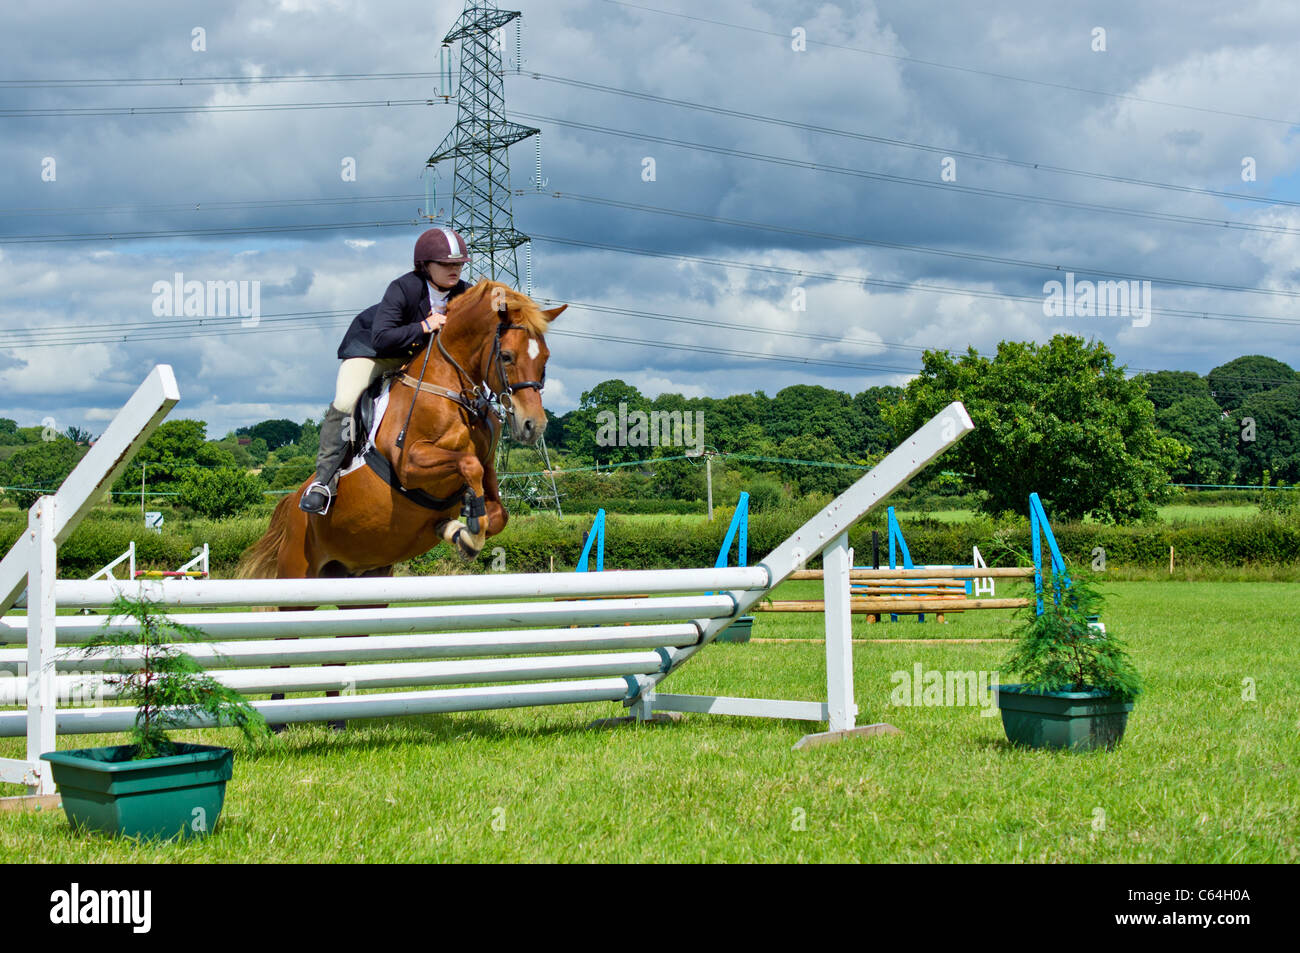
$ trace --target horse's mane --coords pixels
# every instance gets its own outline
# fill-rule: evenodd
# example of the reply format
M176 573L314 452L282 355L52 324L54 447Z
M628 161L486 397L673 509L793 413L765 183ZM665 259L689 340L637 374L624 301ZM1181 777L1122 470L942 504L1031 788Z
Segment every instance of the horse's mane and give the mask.
M529 297L501 283L484 278L469 290L451 300L448 306L449 317L467 309L471 311L480 307L486 312L490 311L490 300L493 290L499 288L505 291L512 321L524 327L530 332L542 337L549 327L550 319Z

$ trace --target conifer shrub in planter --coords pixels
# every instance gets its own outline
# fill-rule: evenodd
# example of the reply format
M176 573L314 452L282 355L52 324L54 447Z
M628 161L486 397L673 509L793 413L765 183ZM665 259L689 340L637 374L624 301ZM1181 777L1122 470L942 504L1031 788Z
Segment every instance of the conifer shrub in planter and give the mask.
M207 715L218 724L236 726L250 739L270 736L265 721L240 693L216 681L176 644L202 637L203 632L171 620L148 601L120 597L111 604L105 624L125 616L138 622L138 632L101 633L83 647L85 657L104 649L114 671L104 682L136 706L136 716L127 745L50 752L40 756L52 765L65 813L74 828L148 839L174 839L206 835L215 826L224 802L225 786L233 771L233 751L229 748L173 742L167 732L182 727L194 716Z
M1033 605L1021 611L1024 620L1015 633L1018 640L1004 666L1022 677L1022 683L997 686L997 697L1007 738L1013 743L1036 748L1054 748L1081 751L1116 747L1124 734L1128 715L1142 689L1141 678L1127 656L1122 641L1096 623L1104 600L1089 580L1066 580L1053 575L1050 599L1045 592L1041 615Z
M715 641L720 642L750 642L753 624L755 617L751 615L737 616L734 621L717 635Z

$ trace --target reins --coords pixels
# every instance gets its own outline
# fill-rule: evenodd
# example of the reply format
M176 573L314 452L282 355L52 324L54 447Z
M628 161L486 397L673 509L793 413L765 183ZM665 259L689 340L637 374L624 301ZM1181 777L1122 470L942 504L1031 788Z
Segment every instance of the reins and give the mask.
M405 371L397 378L400 382L417 390L411 402L406 419L396 441L396 447L402 448L419 392L424 391L450 400L460 406L480 422L486 422L493 413L492 400L444 346L440 334L436 330L431 333L434 341L443 357L456 371L460 380L468 385L469 397L463 389L459 392L425 383L424 378L432 348L426 346L419 379L413 378ZM488 386L488 391L501 407L505 418L514 414L510 396L519 390L528 389L542 390L545 381L524 381L513 384L509 382L501 350L502 336L511 330L527 330L524 325L510 324L508 308L503 306L498 309L498 325L493 344L493 353L488 363L496 370L501 389L497 391Z

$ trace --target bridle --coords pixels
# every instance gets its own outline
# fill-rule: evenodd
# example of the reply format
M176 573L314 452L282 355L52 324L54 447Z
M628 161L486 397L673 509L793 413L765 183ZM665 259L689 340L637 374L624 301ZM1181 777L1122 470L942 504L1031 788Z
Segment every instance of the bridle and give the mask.
M544 386L545 370L540 379L511 383L506 372L501 346L504 335L512 330L529 331L525 326L510 323L508 308L503 305L497 311L499 320L493 342L493 351L488 363L490 369L495 369L501 387L494 389L484 381L486 392L446 349L437 331L432 332L433 340L442 356L457 372L459 379L468 386L457 391L425 383L424 378L432 348L426 347L419 378L413 378L404 370L396 380L418 391L411 402L405 422L396 440L396 446L402 449L419 391L428 392L452 401L467 411L475 422L483 423L495 418L500 421L513 417L514 410L511 398L516 391L531 389L541 392Z

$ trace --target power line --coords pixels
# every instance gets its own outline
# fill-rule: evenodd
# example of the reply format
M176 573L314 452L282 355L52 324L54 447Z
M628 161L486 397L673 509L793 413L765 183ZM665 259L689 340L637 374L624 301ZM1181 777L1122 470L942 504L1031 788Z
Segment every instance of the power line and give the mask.
M389 80L439 79L437 72L386 72L388 73L286 74L265 76L185 77L70 79L22 79L0 80L0 88L82 88L228 85L260 85L294 83L343 82Z
M736 149L586 123L508 110L509 115L535 122L542 122L639 141L656 142L698 151L753 160L790 167L952 192L1141 218L1164 222L1285 234L1300 234L1300 229L1285 226L1244 222L1088 202L943 182L868 170L859 169Z
M847 362L787 355L763 354L717 347L698 345L670 344L665 342L621 337L610 335L553 329L547 332L548 336L553 335L582 338L604 342L614 342L655 348L714 354L792 364L807 364L891 373L915 374L918 369L857 362Z
M0 107L0 118L77 118L107 116L144 116L207 113L272 112L285 111L441 105L441 100L433 99L315 102L293 103L153 106L31 107Z
M1091 274L1111 279L1147 281L1170 285L1293 298L1300 297L1300 291L1289 291L1167 277L1115 272L1082 266L1072 266L925 246L915 244L843 235L735 219L645 204L557 191L543 194L553 197L612 207L648 212L693 220L820 239L972 261L978 261L1059 273Z
M1283 225L1263 224L1126 207L929 180L876 171L851 168L712 145L598 125L508 110L510 116L640 141L656 142L709 153L743 158L813 171L821 171L886 182L993 198L1141 218L1162 222L1282 234L1300 234L1300 229ZM54 208L0 209L0 217L24 215L71 215L92 212L121 213L156 211L249 210L367 204L392 204L423 200L426 196L408 195L180 203L140 206L121 205ZM514 190L516 197L529 194L527 189Z
M2 331L0 335L13 335L10 339L0 341L0 348L56 346L66 344L106 343L140 340L181 339L202 334L206 331L224 331L230 323L249 320L241 315L199 317L178 325L176 318L152 321L119 321L96 324L83 323L31 329L14 329ZM361 309L326 311L286 312L259 316L257 328L263 321L277 326L277 330L289 325L305 327L325 319L346 318L350 321Z
M1027 169L1256 203L1297 207L1299 201L1174 184L1128 177L915 142L893 137L878 136L678 99L587 81L533 71L513 70L514 74L542 81L791 128L932 153L976 159ZM379 80L436 79L439 74L428 72L395 72L370 74L315 74L302 76L161 78L78 80L0 80L0 88L127 86L201 85ZM241 106L84 107L93 116L96 109L147 115L152 109L182 112L287 108L296 109L368 107L372 106L441 104L438 99L272 104ZM1203 111L1293 125L1291 121L1207 109ZM1155 103L1192 109L1199 108L1151 100ZM1102 94L1142 101L1125 94ZM1002 76L1019 81L1029 81L1018 77ZM1079 91L1102 93L1077 87ZM1058 85L1034 80L1046 86ZM946 66L918 60L928 65Z
M234 236L368 228L407 227L422 224L418 219L263 226L239 226L161 230L144 230L94 233L73 233L58 235L30 235L0 236L0 245L139 240L162 238Z
M1021 295L1013 293L866 277L805 269L788 268L709 256L690 255L535 233L531 234L534 241L611 251L642 256L684 261L781 275L802 279L817 279L903 291L912 291L1021 302L1042 306L1042 295ZM1287 326L1300 325L1300 320L1231 313L1152 307L1151 313L1203 320L1217 320Z
M1060 166L959 149L929 145L893 137L879 136L700 103L602 84L532 71L522 71L519 75L550 83L612 94L719 115L828 135L948 156L962 157L991 162L1028 170L1049 172L1140 186L1230 199L1240 201L1292 207L1300 207L1299 201L1180 185Z
M978 261L1059 273L1091 274L1111 279L1149 281L1168 285L1282 297L1300 297L1300 292L1166 277L1114 272L1086 266L1070 266L905 243L836 234L741 220L606 198L558 192L538 193L521 190L525 194L543 194L551 197L751 229L756 229L819 239L971 261ZM69 234L56 236L28 235L0 237L0 244L30 244L179 237L209 237L229 235L270 234L362 228L380 228L419 225L419 221L413 219L373 222L327 223L300 225L265 226Z
M823 341L836 344L865 347L879 347L917 352L923 352L930 349L924 346L869 340L856 340L839 336L822 334L805 330L789 330L690 317L576 301L561 302L557 299L535 298L539 304L556 304L567 303L570 308L603 313L616 314L678 324L796 338L802 340Z
M534 239L544 242L649 257L653 257L782 275L802 280L815 279L865 285L907 292L911 291L1019 302L1041 306L1041 297L978 289L922 284L760 264L724 258L673 253L563 237L537 234ZM163 321L110 322L102 324L45 325L37 329L16 329L0 332L0 349L104 343L127 343L137 340L155 340L197 333L196 324L191 322L178 328L174 318ZM332 311L287 312L262 315L260 320L276 326L272 331L288 331L315 326L321 319L348 317L360 309L340 309ZM1284 325L1300 323L1294 320L1259 316L1152 307L1152 313L1207 320ZM628 313L650 318L734 329L745 329L736 325L630 309L604 308L612 313ZM787 334L859 345L915 350L926 350L920 346L838 339L815 334L801 334L775 329L768 333ZM222 331L222 326L243 317L200 318L198 326L208 325L212 334ZM603 307L584 303L584 307L596 309ZM149 336L141 336L140 332L157 332Z
M210 77L181 77L0 80L0 89L158 87L177 86L307 84L385 81L440 80L440 73L425 71L393 71L372 73L283 74L264 76L237 75ZM806 39L808 45L862 54L937 69L1119 100L1292 126L1298 122L1280 118L1167 101L1016 75L815 39ZM789 40L790 34L617 0L604 0L610 3L642 11Z
M350 324L355 312L346 312L341 320L335 316L338 312L286 313L279 317L263 316L255 327L244 327L240 316L204 319L209 326L159 327L156 321L138 329L128 328L124 331L104 331L78 337L65 330L61 338L0 344L0 349L19 347L64 346L109 343L128 343L152 340L187 340L197 337L218 337L262 333L281 333L298 330L343 327ZM784 354L766 354L712 346L681 344L553 328L547 335L578 338L697 353L704 353L786 364L804 364L888 373L915 374L915 368L861 362L841 361Z
M1292 126L1300 124L1295 121L1180 103L1158 100L1127 94L1029 78L875 50L807 38L806 44L891 59L933 68L989 77L1014 82L1122 100ZM786 40L791 39L791 34L722 21L631 3L626 0L604 0L609 3L653 13L776 37Z
M240 201L202 201L147 205L115 205L19 208L0 209L0 217L12 217L30 215L70 215L94 213L119 214L176 211L224 211L367 204L382 204L424 200L425 196L417 194L403 195L248 200Z

